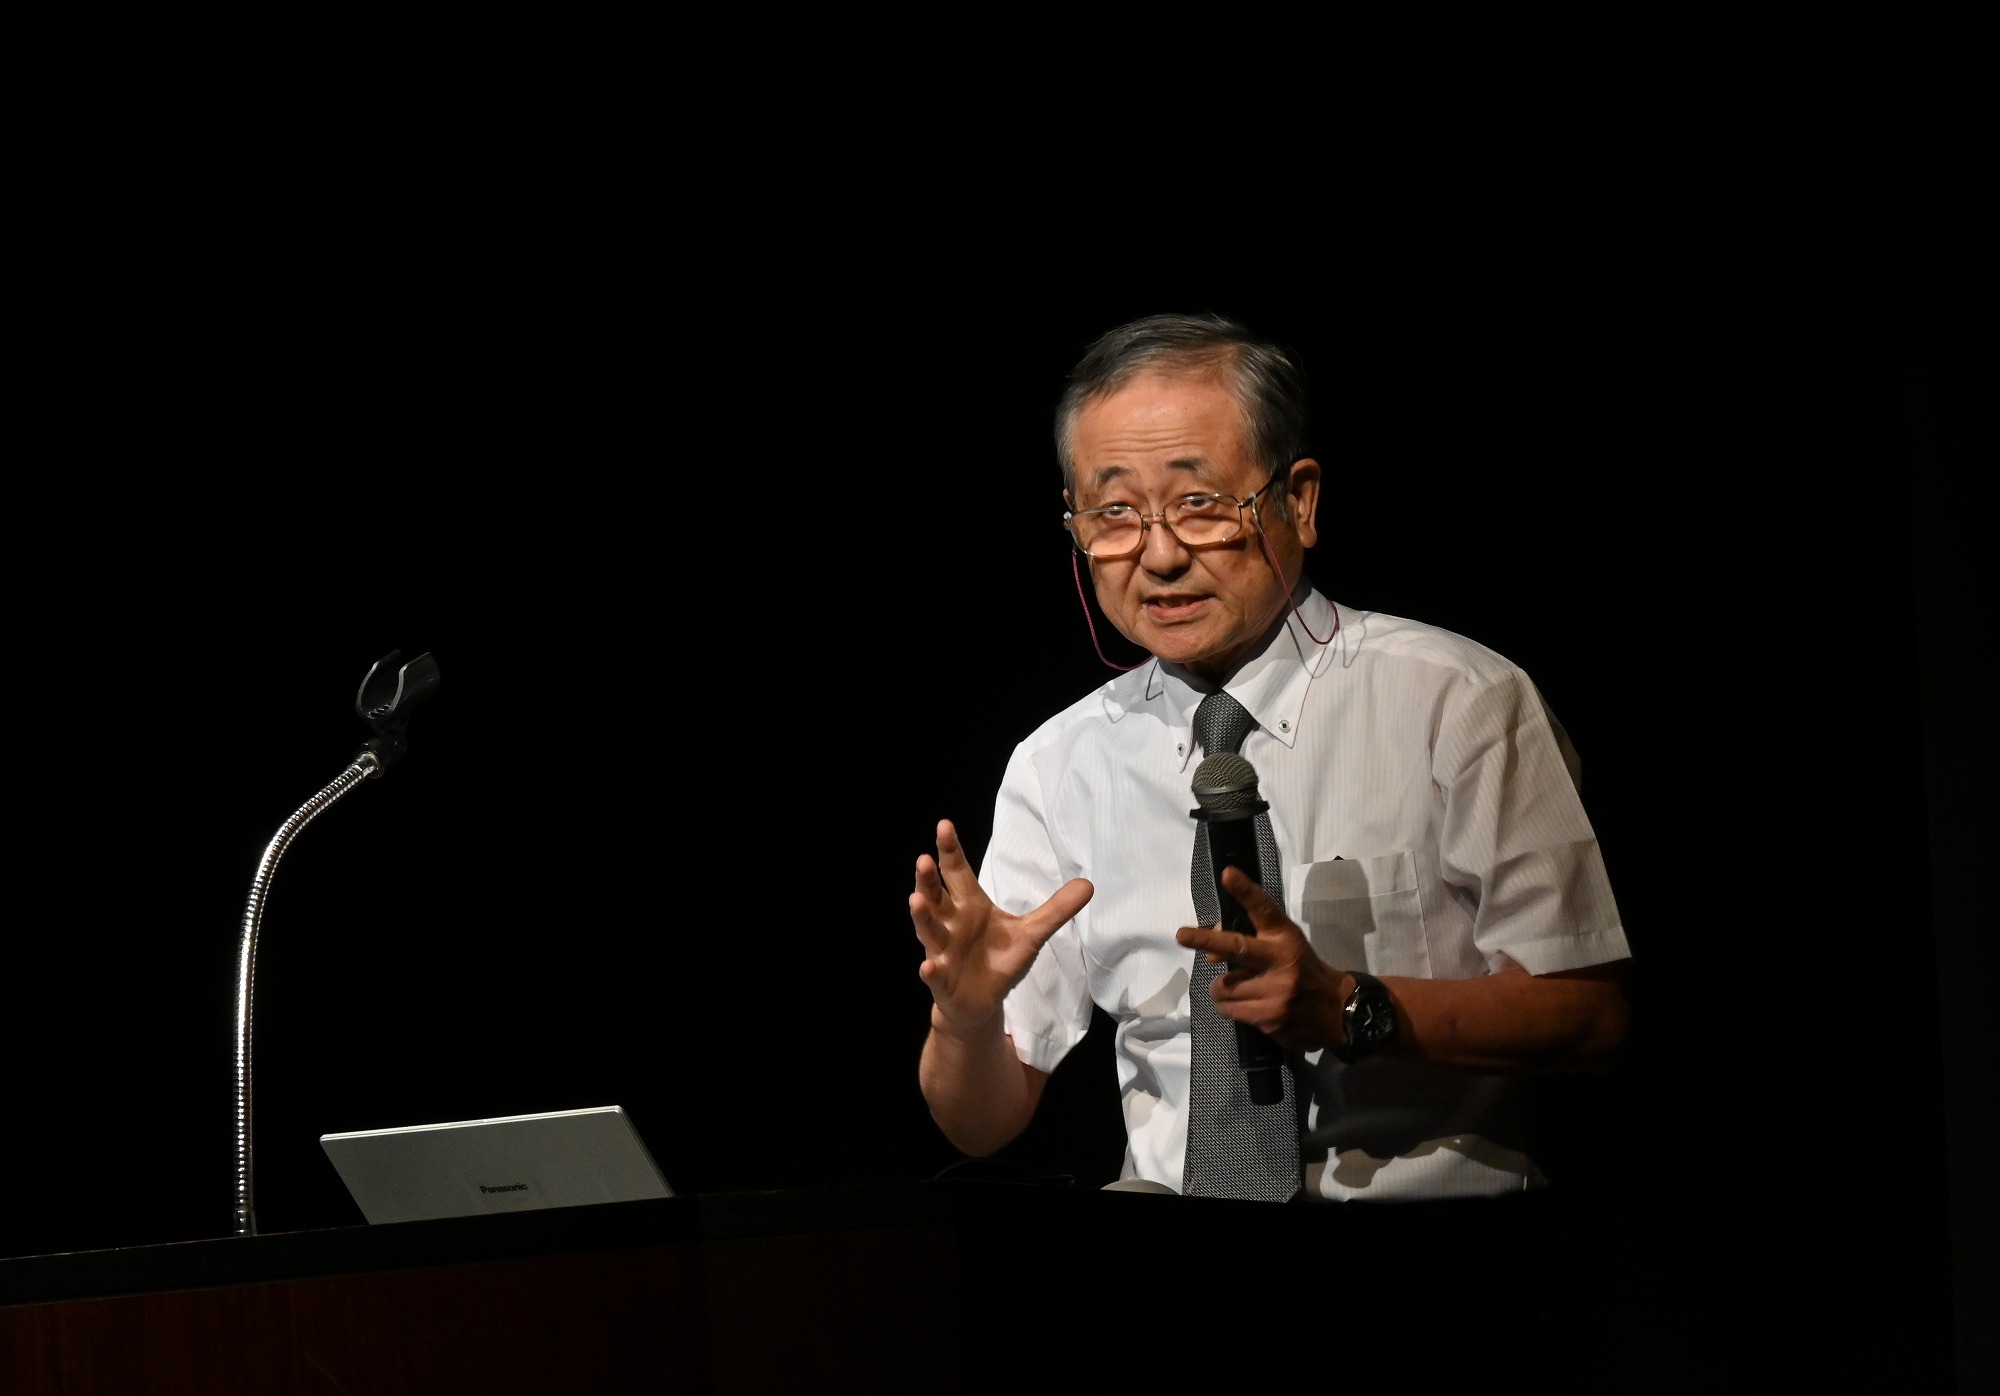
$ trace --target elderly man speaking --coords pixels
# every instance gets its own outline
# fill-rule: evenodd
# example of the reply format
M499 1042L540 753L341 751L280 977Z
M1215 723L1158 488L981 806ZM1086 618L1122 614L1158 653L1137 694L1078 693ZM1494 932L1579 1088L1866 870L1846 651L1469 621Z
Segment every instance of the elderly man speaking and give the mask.
M1338 605L1302 573L1318 534L1324 470L1306 451L1305 383L1288 353L1221 316L1156 316L1107 332L1073 369L1055 424L1069 531L1104 616L1149 657L1046 721L1015 749L997 797L992 839L976 875L950 821L939 823L935 855L919 856L909 905L933 1002L919 1079L933 1117L954 1146L977 1157L1002 1149L1031 1122L1049 1075L1089 1028L1094 1003L1116 1023L1116 1057L1127 1142L1122 1184L1208 1197L1409 1203L1528 1194L1546 1185L1520 1095L1526 1073L1599 1068L1619 1046L1628 1026L1627 942L1596 839L1576 791L1567 739L1526 673L1489 648L1433 626Z

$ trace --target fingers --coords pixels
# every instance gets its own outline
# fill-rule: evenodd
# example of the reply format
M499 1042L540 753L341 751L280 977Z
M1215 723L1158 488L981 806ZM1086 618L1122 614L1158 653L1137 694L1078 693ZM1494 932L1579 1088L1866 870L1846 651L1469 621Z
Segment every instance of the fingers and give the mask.
M937 860L921 854L916 861L913 888L907 903L914 931L925 949L927 966L966 946L985 944L998 949L998 964L1028 964L1044 944L1091 900L1095 888L1087 879L1071 879L1034 911L1018 918L995 909L971 871L951 823L942 820L938 827L939 850Z
M1282 905L1273 901L1263 887L1236 867L1232 866L1225 869L1222 875L1223 886L1251 918L1253 926L1260 935L1287 929L1296 931L1296 927L1286 914Z
M943 876L954 881L961 875L971 876L970 865L951 821L943 819L937 826L938 863Z
M926 889L946 916L950 916L953 903L976 905L984 900L984 893L951 821L943 820L937 826L937 858L930 864L934 880Z
M1023 919L1022 926L1036 948L1046 943L1062 926L1070 921L1094 896L1094 885L1087 880L1079 878L1068 882L1032 913Z
M940 955L945 947L946 939L943 928L936 918L932 900L920 890L911 894L908 904L912 923L917 937L927 952L927 959Z
M920 855L916 860L913 890L908 900L908 908L917 937L931 955L939 953L944 943L944 930L938 919L938 909L947 903L948 895L935 862L927 855Z
M1250 918L1253 934L1234 933L1218 926L1181 928L1176 934L1178 944L1203 952L1212 963L1228 963L1232 970L1252 975L1297 958L1304 934L1286 914L1281 904L1273 900L1261 885L1233 865L1222 872L1223 887Z
M1256 964L1269 958L1265 947L1260 947L1256 938L1214 927L1182 927L1176 933L1176 941L1183 946L1201 951L1214 963L1226 962L1238 967Z
M1073 918L1094 896L1094 885L1086 879L1076 878L1065 884L1046 902L1041 910L1052 917L1058 925L1065 923Z
M977 939L993 910L979 885L952 823L948 819L937 824L937 856L921 855L916 859L913 891L908 901L912 924L927 953L927 964L940 959L958 942L969 935Z
M920 855L916 862L915 891L935 902L943 902L950 894L944 882L938 864L928 855Z

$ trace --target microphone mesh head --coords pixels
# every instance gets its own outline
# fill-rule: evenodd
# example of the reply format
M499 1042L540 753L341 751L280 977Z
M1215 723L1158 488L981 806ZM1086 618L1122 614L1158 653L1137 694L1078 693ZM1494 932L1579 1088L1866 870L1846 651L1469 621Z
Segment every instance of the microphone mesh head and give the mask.
M1227 813L1248 808L1258 801L1258 779L1254 767L1239 754L1223 752L1209 756L1197 767L1193 779L1193 792L1199 808L1210 813Z

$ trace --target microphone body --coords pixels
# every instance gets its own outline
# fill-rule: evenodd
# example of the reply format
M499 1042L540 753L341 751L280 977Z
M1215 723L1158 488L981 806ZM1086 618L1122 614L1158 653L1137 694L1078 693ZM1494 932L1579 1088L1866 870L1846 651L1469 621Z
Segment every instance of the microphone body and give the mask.
M1222 884L1222 869L1233 866L1260 885L1264 882L1255 817L1269 807L1257 795L1255 770L1246 760L1230 752L1206 758L1194 776L1194 791L1199 807L1191 813L1206 825L1211 869L1222 928L1252 937L1257 933L1250 916ZM1283 1050L1251 1025L1235 1023L1239 1059L1253 1104L1275 1105L1283 1101Z

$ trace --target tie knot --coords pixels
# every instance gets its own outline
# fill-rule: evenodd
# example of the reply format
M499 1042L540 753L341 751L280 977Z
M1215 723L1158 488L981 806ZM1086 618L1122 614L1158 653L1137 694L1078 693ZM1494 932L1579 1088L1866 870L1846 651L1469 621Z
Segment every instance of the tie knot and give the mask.
M1203 697L1194 714L1193 723L1196 736L1205 754L1212 755L1222 752L1236 753L1250 729L1255 725L1251 716L1241 703L1225 692L1219 690Z

